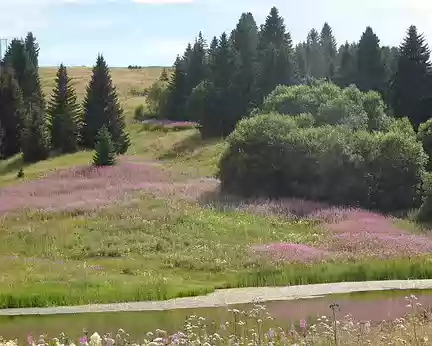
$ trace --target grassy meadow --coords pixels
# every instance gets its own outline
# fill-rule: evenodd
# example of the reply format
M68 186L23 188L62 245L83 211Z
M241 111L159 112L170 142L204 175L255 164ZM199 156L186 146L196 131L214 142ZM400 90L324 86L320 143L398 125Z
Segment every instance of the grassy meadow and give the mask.
M111 74L113 82L116 85L119 97L126 114L132 114L135 107L145 101L145 97L141 96L134 96L134 91L142 92L146 88L150 86L160 75L163 68L159 67L150 67L142 69L119 68L111 68ZM73 67L68 69L69 76L73 81L79 101L84 99L87 85L91 78L92 71L92 67ZM52 91L55 85L55 79L58 67L42 67L39 69L44 95L48 98Z
M222 140L202 141L197 130L173 132L145 131L140 124L133 124L132 115L135 106L145 101L143 97L133 95L132 89L142 90L159 76L161 69L129 70L125 68L114 68L111 72L125 110L133 144L117 170L89 172L78 167L90 165L92 152L83 152L54 158L24 167L25 177L17 181L16 174L22 163L19 156L0 162L0 210L4 211L0 218L0 255L0 308L83 304L88 303L163 299L207 293L217 288L232 287L297 284L384 279L432 278L432 268L428 254L430 238L410 224L406 234L398 235L398 244L413 244L412 251L391 253L384 258L375 258L382 250L378 246L374 253L357 256L355 251L369 247L367 242L382 241L377 232L371 230L366 238L335 242L320 218L287 217L287 213L258 212L239 203L213 200L214 178L211 183L204 179L215 176L218 161L225 146ZM299 251L299 259L306 251L330 254L326 260L289 263L267 256L257 256L251 249L251 245L282 244L291 244L287 251ZM78 95L82 100L91 72L90 68L69 68L69 74L74 80ZM47 98L54 83L56 68L41 68L40 72ZM70 203L71 208L54 207L49 210L36 210L32 205L39 206L56 201ZM52 177L54 173L73 167L78 171ZM392 236L395 230L379 218L377 226L384 225ZM8 209L14 203L22 208ZM46 180L34 181L45 176ZM328 209L337 214L338 210Z

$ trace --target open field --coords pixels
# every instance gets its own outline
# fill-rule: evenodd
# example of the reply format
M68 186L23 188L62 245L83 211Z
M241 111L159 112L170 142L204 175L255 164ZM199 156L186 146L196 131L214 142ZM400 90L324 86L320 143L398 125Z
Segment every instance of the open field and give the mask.
M145 101L145 97L132 95L133 90L141 92L152 84L160 75L162 68L158 67L148 67L150 68L139 69L117 68L111 68L111 74L114 84L116 85L120 100L126 113L131 115L134 108ZM92 71L92 67L72 67L68 69L69 77L71 77L76 90L79 101L83 101L85 94L87 85L90 80ZM55 79L57 71L57 67L41 67L39 70L44 94L48 99L55 84Z
M141 125L128 122L133 144L116 168L90 169L92 152L83 152L54 158L24 167L25 177L19 181L15 176L22 163L19 156L0 162L0 249L0 307L28 307L126 301L157 300L206 293L218 288L414 278L423 279L432 278L431 257L432 237L414 225L375 214L295 200L274 202L264 201L245 201L218 196L217 164L226 144L222 140L202 141L197 130L173 132L147 131ZM133 105L144 100L129 94L130 87L143 88L159 76L160 69L139 70L113 69L113 77L130 121ZM76 80L78 93L82 97L90 69L73 68L68 72ZM51 89L55 73L54 69L41 69L45 90Z

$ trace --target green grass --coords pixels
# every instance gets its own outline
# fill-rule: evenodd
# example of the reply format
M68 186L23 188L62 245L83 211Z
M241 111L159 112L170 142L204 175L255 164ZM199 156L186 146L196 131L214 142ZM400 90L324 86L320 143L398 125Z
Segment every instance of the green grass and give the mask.
M132 300L164 299L174 297L202 294L227 285L239 273L246 269L262 266L260 262L248 255L248 244L284 241L304 243L312 243L321 237L319 230L307 223L298 224L270 216L266 217L242 212L222 212L182 202L175 202L142 196L140 200L130 205L119 205L100 212L78 213L28 213L3 218L0 225L1 242L0 247L1 258L0 307L42 306Z
M432 267L428 257L401 260L336 263L331 262L317 265L279 265L251 256L249 245L276 242L300 243L313 245L326 239L324 233L316 223L306 221L298 222L274 216L263 216L246 212L223 210L186 202L157 199L143 195L131 204L117 204L105 210L88 212L83 211L55 213L29 211L0 217L0 272L0 308L83 304L87 303L167 299L177 297L204 294L218 288L387 279L432 278ZM134 161L159 161L165 168L189 177L215 176L217 165L226 144L221 140L202 141L197 130L171 132L145 131L142 126L129 121L128 126L133 143L127 154ZM91 163L92 152L81 152L74 154L54 157L32 165L23 165L20 155L0 162L0 188L23 181L35 179L51 171ZM121 69L113 71L113 79L117 84L130 121L130 105L140 100L128 95L128 87L142 87L156 76L155 72ZM79 84L78 93L82 98L85 82L89 77L89 69L70 69ZM42 70L42 78L46 89L50 87L55 70ZM24 179L18 180L15 175L22 166L25 173Z
M275 241L308 244L314 244L326 238L318 226L311 222L296 222L273 216L261 216L241 211L221 211L188 203L157 199L143 195L139 200L127 205L118 205L99 212L56 213L32 212L4 217L0 224L0 252L2 256L0 262L0 307L29 307L126 301L157 300L208 293L216 288L318 283L325 282L373 280L382 279L426 278L432 276L432 267L428 258L369 262L279 266L256 258L249 253L249 245L270 243Z

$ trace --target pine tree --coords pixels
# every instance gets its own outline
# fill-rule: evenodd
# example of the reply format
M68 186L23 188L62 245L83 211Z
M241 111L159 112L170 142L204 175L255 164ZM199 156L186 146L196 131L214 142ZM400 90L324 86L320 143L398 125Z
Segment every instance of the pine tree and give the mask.
M373 31L371 27L367 27L359 42L357 56L357 87L362 91L367 91L372 90L377 91L384 95L386 91L386 84L385 67L381 52L380 42L378 37Z
M64 153L69 153L77 151L78 147L79 139L80 111L75 92L71 80L68 76L66 67L62 64L61 64L58 70L56 80L56 86L53 91L47 112L50 119L51 145L53 149L58 150Z
M298 70L299 76L302 80L306 79L308 75L307 66L307 57L306 59L307 44L304 42L297 44L295 48L295 55L296 63Z
M29 53L26 48L23 40L13 39L6 53L4 59L4 64L12 68L14 72L14 75L22 91L25 106L31 103L37 105L39 108L44 109L45 105L39 76L37 67L32 62Z
M325 63L323 51L320 41L320 37L318 32L316 29L312 29L308 34L307 38L306 47L306 54L307 76L319 79L325 77Z
M96 139L95 152L93 158L93 165L98 166L110 166L115 165L116 161L116 152L115 147L111 138L111 135L107 127L104 124L98 132Z
M187 60L187 70L186 70L188 89L188 94L203 80L207 77L206 53L207 47L206 42L203 37L201 31L196 39L189 56Z
M320 42L323 56L324 60L324 77L332 80L335 74L336 65L337 45L336 40L333 34L332 29L328 23L326 22L323 27L320 34Z
M232 42L234 50L234 54L236 54L236 69L233 81L233 87L237 95L236 112L239 118L245 117L254 108L258 106L257 79L258 72L257 57L258 35L258 28L252 13L243 13L235 29L232 34Z
M431 66L430 61L430 51L422 34L418 34L416 26L411 26L408 30L405 38L400 47L400 54L398 59L397 70L392 80L391 91L391 102L395 117L409 117L413 125L417 128L419 124L429 119L431 115L428 105L428 99L431 93L429 86L429 78L428 74Z
M109 69L102 55L98 55L96 63L93 68L93 72L91 80L87 88L84 103L84 111L83 124L81 133L83 145L87 148L94 148L97 134L100 129L105 125L110 133L117 153L121 154L125 153L130 144L129 134L127 132L122 109L119 103L117 93L111 78Z
M29 103L24 119L24 126L21 137L22 144L21 144L24 162L31 163L40 161L46 159L49 155L50 140L46 122L45 121L45 117L44 110L37 104L33 104Z
M339 53L339 67L336 74L335 78L335 82L341 87L346 87L352 84L355 84L357 75L356 52L356 48L352 45L347 42L341 46Z
M26 50L29 54L30 60L34 67L38 68L38 61L39 53L40 49L35 36L30 32L29 32L26 37L25 42L25 46Z
M216 137L225 136L232 132L240 116L237 111L236 104L238 100L236 91L233 81L235 77L236 69L236 52L226 33L223 33L219 39L217 47L211 47L209 58L209 78L198 85L194 90L188 103L190 108L199 114L200 129L203 137Z
M178 56L174 64L174 71L171 76L170 80L168 84L167 98L165 106L162 110L163 117L168 119L177 120L184 119L185 109L185 105L187 101L188 96L187 91L187 84L186 69L184 60Z
M13 70L6 68L2 68L0 75L0 122L2 127L3 135L2 145L0 150L1 156L7 158L20 152L21 148L21 134L24 118L24 107L21 90L17 82L13 77Z
M286 30L283 18L280 16L277 8L273 7L266 19L265 23L261 27L259 35L258 51L259 67L259 78L258 82L260 95L260 101L266 96L278 85L290 85L296 82L298 75L295 64L294 54L291 36Z

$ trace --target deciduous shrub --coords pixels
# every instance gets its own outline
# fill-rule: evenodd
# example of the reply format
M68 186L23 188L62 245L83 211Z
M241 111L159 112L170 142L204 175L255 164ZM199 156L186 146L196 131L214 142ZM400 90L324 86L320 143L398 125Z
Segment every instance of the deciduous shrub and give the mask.
M380 95L376 92L371 91L367 93L363 93L354 86L343 89L329 82L317 81L308 85L286 86L279 86L267 97L261 108L261 113L265 113L276 112L287 115L296 116L302 113L309 113L314 117L316 125L345 125L353 129L358 130L362 129L371 131L388 129L390 119L385 113L385 107Z
M297 120L306 117L289 117L277 114L255 116L241 121L232 135L228 139L228 147L220 162L219 176L224 190L245 195L262 195L274 197L295 197L328 201L337 204L345 204L386 211L404 210L421 204L421 186L426 160L421 144L411 137L399 132L382 132L354 131L344 126L333 126L309 127L310 124Z
M418 137L421 142L422 142L424 150L425 150L429 157L428 168L429 171L432 170L432 164L431 160L432 150L432 119L430 119L424 123L420 124L418 131Z

